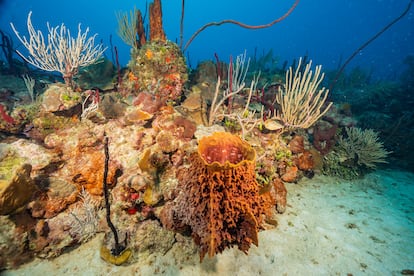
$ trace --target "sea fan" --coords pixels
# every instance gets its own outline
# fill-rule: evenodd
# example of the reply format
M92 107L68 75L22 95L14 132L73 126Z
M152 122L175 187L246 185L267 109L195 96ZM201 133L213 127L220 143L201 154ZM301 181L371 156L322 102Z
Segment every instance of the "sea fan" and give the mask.
M386 163L386 157L388 156L389 152L384 149L383 143L379 140L378 133L373 130L369 129L364 130L355 127L345 128L346 132L346 137L339 137L337 149L341 152L349 159L355 159L355 164L371 169L375 169L378 163Z
M82 189L82 191L79 196L81 199L81 201L77 208L74 209L70 214L71 218L69 223L71 227L70 232L71 235L80 242L85 242L89 240L96 234L98 227L99 221L98 212L99 208L96 206L99 206L91 196L86 190Z

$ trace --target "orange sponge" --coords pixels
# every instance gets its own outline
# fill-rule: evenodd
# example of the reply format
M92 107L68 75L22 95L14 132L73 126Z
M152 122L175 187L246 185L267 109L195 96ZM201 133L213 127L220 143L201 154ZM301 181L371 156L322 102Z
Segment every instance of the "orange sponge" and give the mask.
M246 142L242 140L237 136L224 132L217 132L210 136L202 138L199 142L198 153L194 153L190 158L191 166L179 175L180 183L179 187L180 191L172 206L166 207L163 218L170 217L170 222L164 219L163 223L174 230L190 227L193 238L200 247L200 260L204 257L206 253L210 256L223 251L225 248L237 245L239 249L246 253L252 243L258 246L258 229L261 222L261 199L259 193L259 187L255 177L255 168L256 154L254 149Z

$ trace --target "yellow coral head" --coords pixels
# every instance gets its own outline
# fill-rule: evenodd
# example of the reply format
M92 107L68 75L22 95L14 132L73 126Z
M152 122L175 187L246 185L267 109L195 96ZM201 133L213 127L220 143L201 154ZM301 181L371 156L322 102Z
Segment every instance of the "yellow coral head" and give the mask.
M210 166L229 167L235 167L247 162L255 162L256 154L255 150L251 146L250 144L244 141L239 137L227 132L214 132L211 136L207 136L200 139L198 147L198 153L199 155L206 165Z

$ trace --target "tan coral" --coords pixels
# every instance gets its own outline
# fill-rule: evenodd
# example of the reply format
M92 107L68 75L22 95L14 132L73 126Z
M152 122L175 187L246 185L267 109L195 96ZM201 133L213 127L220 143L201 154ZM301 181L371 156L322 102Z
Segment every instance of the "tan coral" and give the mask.
M185 115L192 120L198 125L205 125L207 121L206 111L207 109L206 103L202 101L201 94L200 92L192 92L192 93L188 95L186 99L181 105L182 110Z
M286 168L286 172L282 175L281 179L286 182L293 182L297 181L298 177L298 167L294 165Z
M299 135L295 135L291 141L289 142L288 146L290 151L295 154L298 153L302 153L304 150L304 137Z
M163 153L171 153L175 152L178 148L179 147L179 143L178 141L169 131L161 130L156 137L156 140L157 144Z
M287 191L283 182L280 178L275 178L269 183L261 188L260 192L261 198L261 205L265 213L264 214L266 218L266 222L274 219L275 211L278 213L284 213L286 209L287 201Z
M124 118L124 120L127 125L131 124L135 124L140 123L142 124L149 120L153 117L153 114L151 114L138 108L135 107L129 110L128 110Z
M10 170L4 174L0 173L0 215L7 215L11 213L24 206L30 199L37 188L36 187L33 180L30 176L32 166L26 163L22 164L17 164L13 167L11 166L6 169Z

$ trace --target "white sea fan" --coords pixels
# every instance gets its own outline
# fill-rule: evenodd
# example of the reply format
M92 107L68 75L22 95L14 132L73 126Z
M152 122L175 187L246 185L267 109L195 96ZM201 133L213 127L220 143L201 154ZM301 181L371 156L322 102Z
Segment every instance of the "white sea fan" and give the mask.
M91 196L86 190L82 189L80 196L81 200L81 204L70 213L70 220L69 224L71 228L69 233L80 242L85 242L89 240L96 234L98 227L99 222L98 211L100 209L96 206L99 206Z

